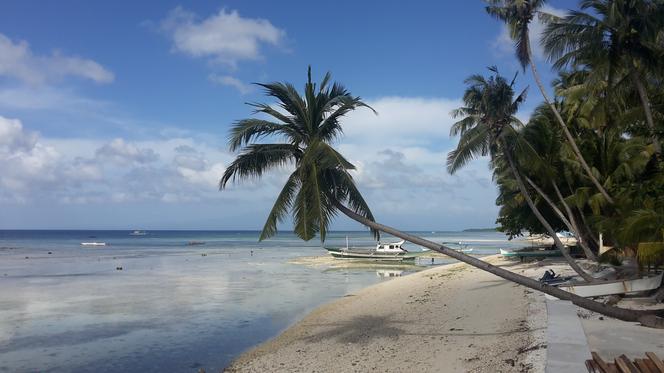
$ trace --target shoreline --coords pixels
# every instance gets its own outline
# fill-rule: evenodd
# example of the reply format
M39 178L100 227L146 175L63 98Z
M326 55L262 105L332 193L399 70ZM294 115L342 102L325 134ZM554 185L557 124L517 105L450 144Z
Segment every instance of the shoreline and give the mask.
M542 346L546 329L546 313L543 296L505 280L462 263L454 263L440 266L367 287L319 307L275 337L246 351L236 358L225 370L229 372L290 371L390 371L396 372L417 371L455 371L490 372L502 370L543 371L545 362L545 350ZM527 270L528 266L504 260L498 254L482 258L495 264L509 266L511 270Z

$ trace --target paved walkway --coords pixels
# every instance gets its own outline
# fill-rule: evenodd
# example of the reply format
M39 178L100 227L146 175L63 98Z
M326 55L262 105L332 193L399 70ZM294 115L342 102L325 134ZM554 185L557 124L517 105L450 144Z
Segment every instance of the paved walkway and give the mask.
M571 302L559 300L547 299L546 301L548 317L547 338L547 354L546 373L568 373L586 372L585 361L591 357L589 346L581 323L577 315L577 308Z

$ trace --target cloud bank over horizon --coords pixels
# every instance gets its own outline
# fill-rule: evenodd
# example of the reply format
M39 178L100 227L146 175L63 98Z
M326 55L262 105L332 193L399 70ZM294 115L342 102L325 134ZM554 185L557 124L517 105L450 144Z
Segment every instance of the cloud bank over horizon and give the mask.
M223 141L224 134L203 141L199 138L183 136L162 136L158 138L141 140L124 138L104 139L46 137L25 127L19 119L0 117L0 172L5 176L1 179L0 204L17 207L43 204L66 209L76 205L87 205L102 209L135 204L188 204L204 206L210 219L230 202L254 212L255 216L245 221L235 220L232 228L258 229L287 177L290 168L273 170L260 180L253 180L231 185L226 191L218 192L218 181L234 155L228 152ZM471 225L480 215L484 225L491 224L495 212L485 206L493 204L495 193L486 161L479 160L454 176L447 174L444 165L446 153L455 143L447 136L452 120L448 112L458 104L457 100L392 96L367 101L379 112L376 116L370 110L353 112L344 122L345 135L336 146L358 167L353 176L378 217L395 224L406 216L419 221L427 217L431 222L424 228L441 229L435 219L440 213L461 215L459 229ZM477 198L466 198L470 189L477 192ZM422 223L411 223L406 228L417 229ZM0 225L11 226L10 221L0 221ZM154 224L173 225L165 220ZM91 220L91 226L100 226Z
M233 8L202 4L146 6L143 13L112 15L113 9L98 9L109 17L90 29L86 23L63 25L57 17L45 21L46 26L15 23L0 30L0 228L205 229L260 229L292 167L274 169L259 180L249 180L220 191L218 181L235 155L227 151L227 130L235 120L252 116L252 109L242 102L275 102L248 82L288 81L301 88L308 64L317 72L331 70L350 91L361 96L377 113L362 107L342 119L343 136L333 145L356 166L353 176L379 222L407 230L446 230L494 226L498 208L494 205L497 193L486 158L477 159L453 176L446 172L446 154L455 147L458 139L449 137L452 110L462 105L463 79L473 73L486 73L485 66L495 61L502 67L513 68L513 47L504 25L487 21L487 15L460 3L454 8L483 20L462 39L447 31L462 17L439 13L447 23L428 22L425 34L419 22L430 15L414 9L385 7L387 20L399 19L413 26L396 29L380 20L349 14L334 32L322 29L315 9L299 9L306 17L293 18L287 7L265 4L239 3ZM335 219L332 229L364 229L341 215ZM449 50L460 50L468 64L450 58ZM534 45L544 26L535 21L532 31ZM537 100L518 114L525 121ZM527 85L528 76L519 76L520 87ZM431 3L431 9L447 9L445 5ZM558 8L548 7L545 11L561 15ZM537 60L544 58L539 48L534 47ZM292 229L289 220L280 228ZM360 25L369 31L357 34Z

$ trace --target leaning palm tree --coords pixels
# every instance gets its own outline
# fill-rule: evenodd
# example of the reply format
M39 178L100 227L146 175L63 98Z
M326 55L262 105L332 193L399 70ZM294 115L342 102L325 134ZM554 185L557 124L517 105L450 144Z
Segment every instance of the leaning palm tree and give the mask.
M452 116L457 117L464 117L451 127L451 136L461 135L457 148L448 154L447 165L449 173L453 173L460 169L477 156L490 156L494 160L499 157L503 157L506 161L522 196L539 222L553 239L555 244L571 267L585 280L591 282L595 279L582 269L571 256L565 245L561 242L552 226L544 217L533 201L518 169L513 155L516 145L528 151L529 146L523 142L515 128L524 126L515 115L525 99L526 91L525 89L514 99L514 78L510 83L498 73L496 67L489 68L495 74L488 79L480 75L471 75L465 82L469 85L463 97L465 106L453 111Z
M329 85L331 76L328 72L318 88L311 80L311 67L303 98L290 83L257 84L265 89L266 93L280 102L279 109L267 104L251 104L257 112L270 116L272 120L250 118L238 121L232 128L229 140L230 151L243 150L229 166L220 181L220 188L224 189L229 181L236 178L260 177L265 171L292 163L295 169L288 178L267 218L260 236L261 241L277 233L277 224L283 220L291 209L294 217L294 232L304 240L311 240L317 233L324 242L331 218L336 214L336 204L343 203L351 207L352 211L372 221L373 216L367 204L357 189L348 171L354 169L353 165L330 145L342 132L339 121L343 116L359 107L371 108L358 97L354 97L340 84ZM283 142L266 144L253 142L267 136L281 138ZM378 232L374 230L374 234L378 238Z
M576 157L589 178L598 190L610 204L614 201L596 177L584 158L565 122L555 104L549 97L539 75L533 58L529 33L530 22L537 16L547 21L555 17L541 10L545 0L486 0L489 5L485 8L488 14L506 23L511 37L515 44L517 58L524 70L529 65L537 85L544 99L553 112L560 126Z
M545 31L543 41L549 58L555 62L554 66L562 70L566 65L583 66L596 66L591 71L602 76L593 78L600 80L609 79L608 84L613 86L615 77L617 71L624 71L636 90L642 105L654 150L657 157L661 155L661 148L646 87L648 69L658 69L662 46L656 40L664 25L664 4L660 1L639 0L585 0L581 2L581 11L571 11L569 15L561 19L550 22ZM597 68L597 65L606 65L605 69Z
M539 105L535 110L529 121L529 125L524 128L522 134L526 141L534 148L538 155L537 159L541 158L542 162L537 162L537 167L527 167L526 162L521 162L529 172L523 172L525 181L541 196L567 228L569 232L573 233L584 253L587 258L593 261L597 261L597 257L586 243L580 229L575 216L571 208L564 198L558 184L563 179L565 169L564 165L565 157L562 151L562 145L558 131L558 126L554 124L555 120L551 119L551 112L547 105ZM553 191L564 211L560 210L557 203L536 183L537 179L541 180L542 186L551 186ZM534 162L529 162L531 166Z
M294 168L269 215L260 238L261 240L276 234L278 222L284 220L289 214L293 216L296 234L304 240L310 240L318 233L323 241L333 217L339 212L370 228L377 238L379 232L384 232L449 256L472 266L533 289L570 301L584 308L626 321L637 321L651 327L664 327L664 320L655 316L651 312L629 310L605 305L564 291L456 251L448 247L375 222L369 208L356 187L350 172L354 166L330 145L342 132L340 120L344 115L358 108L368 106L358 97L354 97L339 84L329 85L331 75L327 74L317 89L311 78L310 70L302 97L290 83L259 84L269 96L277 99L280 110L266 104L251 104L257 112L271 116L271 120L247 119L237 122L230 131L229 146L232 151L239 151L239 155L229 166L220 180L220 188L224 189L229 181L260 177L267 171L276 167L289 165ZM281 138L282 142L270 144L258 143L266 138L272 139Z

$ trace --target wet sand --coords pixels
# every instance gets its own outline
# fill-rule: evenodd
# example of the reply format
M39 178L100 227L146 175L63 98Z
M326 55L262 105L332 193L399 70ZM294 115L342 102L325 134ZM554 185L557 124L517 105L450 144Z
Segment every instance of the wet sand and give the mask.
M434 268L363 289L319 308L275 338L241 355L227 370L233 372L289 371L294 372L365 372L369 371L392 372L456 372L543 371L546 356L544 343L546 323L546 313L543 296L490 274L459 263ZM508 266L510 270L532 275L533 266L506 261L496 256L485 258L497 265Z

